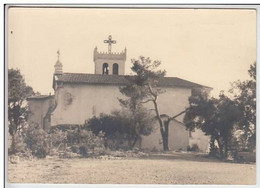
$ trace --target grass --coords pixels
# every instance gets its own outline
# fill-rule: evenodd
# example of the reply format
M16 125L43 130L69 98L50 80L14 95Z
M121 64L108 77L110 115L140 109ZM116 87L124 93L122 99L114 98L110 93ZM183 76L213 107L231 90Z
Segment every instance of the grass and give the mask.
M217 160L206 158L202 155L187 153L167 152L169 153L155 153L145 157L137 158L110 159L106 158L101 159L79 158L69 159L51 158L20 161L16 164L8 163L8 178L11 183L53 183L92 184L256 184L256 164L241 164L222 162Z

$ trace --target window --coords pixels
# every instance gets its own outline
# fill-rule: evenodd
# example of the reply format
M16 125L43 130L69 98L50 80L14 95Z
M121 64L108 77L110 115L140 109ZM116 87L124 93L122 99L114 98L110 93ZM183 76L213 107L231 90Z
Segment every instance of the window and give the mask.
M103 66L103 74L104 74L108 75L109 73L109 67L107 63L104 63Z
M115 63L113 65L113 75L118 75L118 65L119 64Z

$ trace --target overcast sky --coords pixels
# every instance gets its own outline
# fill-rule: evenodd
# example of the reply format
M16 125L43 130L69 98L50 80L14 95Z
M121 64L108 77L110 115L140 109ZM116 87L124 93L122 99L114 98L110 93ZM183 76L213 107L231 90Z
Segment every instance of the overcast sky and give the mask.
M126 74L130 74L131 59L137 58L141 55L162 62L161 69L167 70L167 76L177 77L214 88L213 92L214 96L221 90L228 90L230 83L239 79L244 80L249 78L247 71L252 63L256 61L256 10L228 9L129 9L106 9L70 8L10 8L8 16L8 68L18 68L24 76L26 83L42 94L54 93L52 87L52 76L54 72L54 66L57 60L57 50L60 49L60 60L63 65L63 72L82 73L94 73L93 51L96 45L99 51L107 51L107 45L102 42L110 35L118 42L112 46L112 52L121 52L126 46L127 50Z

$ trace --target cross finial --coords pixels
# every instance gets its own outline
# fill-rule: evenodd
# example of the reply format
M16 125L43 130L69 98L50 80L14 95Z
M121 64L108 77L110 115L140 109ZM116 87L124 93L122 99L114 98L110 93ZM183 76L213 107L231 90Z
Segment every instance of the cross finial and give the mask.
M112 36L110 34L108 37L108 40L104 40L104 43L108 43L108 52L111 53L111 48L112 48L111 44L115 44L117 42L114 40L112 40Z
M59 48L57 52L57 58L59 62L60 51Z

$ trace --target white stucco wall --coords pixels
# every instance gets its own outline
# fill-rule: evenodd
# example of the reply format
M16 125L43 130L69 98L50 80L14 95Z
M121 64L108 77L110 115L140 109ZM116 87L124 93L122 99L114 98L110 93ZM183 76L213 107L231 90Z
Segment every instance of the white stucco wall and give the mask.
M56 90L57 107L52 114L51 121L52 126L60 124L84 124L84 122L95 115L97 116L101 113L109 114L114 110L120 110L120 105L117 99L125 97L120 92L118 86L112 85L97 85L75 84L65 84ZM202 151L206 151L208 146L208 137L205 137L199 130L192 134L194 136L189 138L189 133L181 123L173 120L169 126L169 147L173 150L180 150L178 149L186 150L188 145L197 144ZM179 113L189 106L188 102L188 98L191 94L191 89L185 88L162 88L166 91L158 97L158 107L161 114L165 114L172 116ZM142 148L162 150L162 142L159 125L155 125L155 129L151 135L142 137L141 146ZM154 108L152 103L146 103L145 105L147 109L152 109ZM184 114L176 119L182 122Z
M109 114L112 110L119 109L120 107L117 97L121 95L119 91L118 86L100 85L91 85L71 84L65 85L61 88L56 89L56 99L58 104L52 116L52 121L51 125L66 124L84 124L85 120L87 120L95 115L99 115L101 113L105 113Z
M50 106L53 102L53 100L52 98L48 98L46 99L36 100L34 99L28 100L29 112L28 122L29 124L36 123L42 128L44 128L43 125L43 118L45 117L48 110Z
M55 94L56 96L57 104L58 104L55 110L52 114L52 121L51 125L64 124L82 124L88 119L92 117L101 113L105 113L109 114L112 111L121 108L118 99L124 97L120 92L118 86L110 85L103 85L69 84L64 84L63 87L57 89ZM172 116L184 110L188 105L188 98L191 93L191 89L181 88L166 88L167 91L160 95L158 102L158 107L162 115L164 113L170 116ZM145 105L149 109L153 109L153 104L151 103ZM177 118L182 121L183 115Z
M188 99L191 94L191 89L187 88L180 88L174 87L176 88L160 88L165 91L165 92L158 96L158 108L160 112L160 114L166 114L169 116L173 116L183 111L188 107L189 107ZM144 105L149 109L154 109L153 103L151 102ZM182 122L184 115L184 114L176 118L178 120Z
M184 125L181 124L173 120L173 121L170 122L169 126L168 145L170 150L181 150L186 151L189 144L189 137L188 132L184 126ZM148 136L142 136L141 143L141 148L146 149L152 150L155 149L159 151L163 151L162 137L160 132L159 125L155 125L155 128L152 133Z
M209 152L210 142L210 136L206 136L203 131L199 129L196 129L190 133L189 142L189 146L193 147L192 146L193 144L197 144L199 148L200 151L205 152Z

